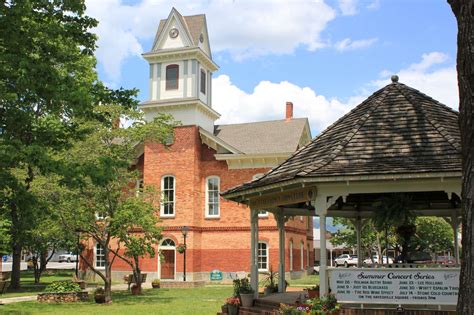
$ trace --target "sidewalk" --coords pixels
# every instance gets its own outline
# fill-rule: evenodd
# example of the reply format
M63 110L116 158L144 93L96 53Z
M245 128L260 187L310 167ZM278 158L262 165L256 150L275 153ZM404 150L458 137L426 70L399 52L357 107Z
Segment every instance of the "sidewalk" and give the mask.
M31 301L36 301L37 297L37 295L33 295L29 296L24 296L5 298L0 298L0 305L3 304L7 304L20 302ZM114 284L116 285L112 285L112 290L115 291L123 291L127 290L128 286L127 284ZM95 290L95 287L90 287L85 289L87 290L85 291L91 292Z

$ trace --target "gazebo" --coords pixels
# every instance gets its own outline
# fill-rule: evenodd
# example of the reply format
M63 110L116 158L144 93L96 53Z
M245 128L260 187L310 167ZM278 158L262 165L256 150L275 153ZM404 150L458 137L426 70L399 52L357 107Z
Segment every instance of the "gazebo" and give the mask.
M285 220L292 216L319 216L320 222L321 259L320 274L320 293L328 293L328 282L326 248L326 217L346 217L354 220L358 241L358 267L362 267L360 232L365 219L370 218L377 209L373 202L388 194L403 193L410 196L410 210L421 216L438 216L449 218L455 232L455 256L459 264L459 253L457 236L458 224L461 213L461 171L460 138L458 123L458 113L419 91L398 82L398 76L392 76L392 83L377 91L354 109L330 126L307 145L301 148L283 163L260 178L229 190L221 194L224 198L249 205L251 213L251 285L258 292L257 250L258 246L258 210L265 210L272 212L277 220L280 234L279 253L279 292L285 292L285 255Z

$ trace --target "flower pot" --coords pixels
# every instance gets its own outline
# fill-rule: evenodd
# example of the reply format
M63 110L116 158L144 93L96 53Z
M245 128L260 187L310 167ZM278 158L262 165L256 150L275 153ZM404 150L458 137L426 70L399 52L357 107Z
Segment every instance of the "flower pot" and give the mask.
M239 306L234 304L228 304L227 306L228 314L231 315L238 315L239 311Z
M228 304L225 304L221 306L222 313L228 313Z
M83 280L78 280L74 282L77 283L80 287L83 291L84 290L86 289L86 282Z
M273 292L272 288L268 287L265 287L264 290L264 296L268 296L269 295Z
M152 283L152 287L156 289L159 288L160 288L160 283Z
M252 293L245 294L241 293L240 295L241 305L244 307L251 307L253 304L254 294Z
M320 296L320 294L319 290L308 290L308 295L309 299L313 299Z
M134 284L131 288L131 291L132 295L140 295L141 293L141 287L135 284L135 286Z
M95 302L99 304L101 304L105 303L105 295L101 294L96 294L94 297Z

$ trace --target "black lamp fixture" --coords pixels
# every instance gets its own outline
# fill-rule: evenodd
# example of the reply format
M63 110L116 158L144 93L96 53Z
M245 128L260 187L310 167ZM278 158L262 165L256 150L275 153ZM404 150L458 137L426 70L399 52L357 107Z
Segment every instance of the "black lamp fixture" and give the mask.
M184 249L183 272L183 281L186 281L186 245L186 240L187 234L189 230L189 227L187 226L183 226L181 229L182 234L184 239Z

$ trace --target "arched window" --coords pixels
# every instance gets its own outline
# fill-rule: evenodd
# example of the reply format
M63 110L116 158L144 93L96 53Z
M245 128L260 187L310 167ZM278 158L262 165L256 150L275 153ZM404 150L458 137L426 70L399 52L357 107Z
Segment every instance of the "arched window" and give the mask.
M258 270L261 271L268 271L268 263L269 259L268 250L268 244L264 242L259 242L258 245Z
M104 268L105 266L105 252L103 247L98 243L97 243L95 247L95 267L98 268Z
M293 271L293 241L291 240L289 244L289 258L290 262L289 267L290 271Z
M171 64L173 65L168 65L166 68L166 90L171 90L180 88L179 87L179 65L175 64Z
M220 204L219 197L220 189L220 178L216 176L211 176L206 179L206 212L205 217L220 217Z
M304 244L302 240L300 243L300 269L303 270L304 270Z
M175 242L171 239L166 239L162 241L161 246L162 247L175 247Z
M160 216L175 216L175 177L168 175L163 177L162 176L161 188L162 196L161 211Z

